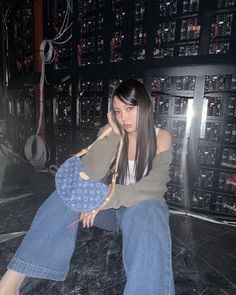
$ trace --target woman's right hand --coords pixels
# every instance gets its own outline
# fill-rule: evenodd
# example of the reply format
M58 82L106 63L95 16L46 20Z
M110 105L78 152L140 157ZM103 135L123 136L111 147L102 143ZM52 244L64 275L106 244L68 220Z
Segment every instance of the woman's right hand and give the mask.
M116 124L113 119L111 111L107 113L108 122L112 129L114 133L119 134L120 136L120 132Z
M82 227L85 228L89 228L93 226L94 222L96 216L99 211L97 211L93 210L95 211L81 213L80 215L79 222L83 223L82 224Z

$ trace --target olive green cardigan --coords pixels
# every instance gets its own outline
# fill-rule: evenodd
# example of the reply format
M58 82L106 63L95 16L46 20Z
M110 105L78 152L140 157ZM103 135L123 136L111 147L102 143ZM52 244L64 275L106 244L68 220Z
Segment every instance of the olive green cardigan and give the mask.
M164 201L163 196L167 189L166 185L169 180L169 166L172 160L172 149L168 149L154 157L152 169L149 174L136 183L127 185L123 185L117 184L113 196L103 209L115 208L116 209L122 206L129 207L140 201L149 200L157 200ZM105 176L116 153L118 144L121 137L113 132L112 132L102 139L97 141L85 156L83 156L81 160L85 168L85 172L91 177L100 180Z

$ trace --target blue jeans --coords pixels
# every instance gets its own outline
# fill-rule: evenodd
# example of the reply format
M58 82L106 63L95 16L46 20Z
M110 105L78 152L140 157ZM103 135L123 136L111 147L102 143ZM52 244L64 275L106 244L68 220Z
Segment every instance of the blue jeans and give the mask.
M169 215L167 206L164 202L154 201L144 201L138 203L131 207L127 208L113 209L101 211L96 217L94 226L108 230L115 230L120 229L122 233L123 247L123 262L127 281L123 295L174 295L174 288L172 268L171 249L171 240L169 226ZM70 262L74 249L78 230L81 226L75 226L69 229L66 227L80 217L78 213L68 208L58 196L57 192L53 192L50 196L39 209L34 219L30 229L9 264L8 268L27 275L27 276L61 281L65 279L69 269Z

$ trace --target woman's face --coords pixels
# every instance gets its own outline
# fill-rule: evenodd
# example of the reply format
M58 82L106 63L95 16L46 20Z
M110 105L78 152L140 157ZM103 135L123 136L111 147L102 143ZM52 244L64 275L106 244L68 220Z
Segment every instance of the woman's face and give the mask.
M135 133L137 132L138 118L138 106L133 106L126 104L120 100L118 96L115 96L113 100L113 107L115 116L118 122L124 130L128 133Z

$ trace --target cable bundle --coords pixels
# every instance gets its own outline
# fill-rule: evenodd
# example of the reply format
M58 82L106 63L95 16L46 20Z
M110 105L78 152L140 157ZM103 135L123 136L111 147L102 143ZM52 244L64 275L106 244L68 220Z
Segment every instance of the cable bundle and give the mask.
M50 159L50 150L48 146L44 141L39 134L42 123L44 106L44 99L43 95L45 76L45 64L49 64L53 62L55 58L55 54L54 45L62 45L66 43L73 36L71 35L65 40L59 41L63 36L68 29L72 26L72 21L69 25L70 16L72 9L71 0L66 0L67 4L67 7L64 19L61 27L58 33L54 39L50 40L43 40L40 46L40 57L42 61L40 83L40 94L39 115L39 119L38 126L36 134L31 136L27 139L24 151L26 156L30 163L38 169L44 169L45 165Z
M43 140L40 136L36 135L32 135L27 139L24 151L25 153L26 158L28 159L30 163L38 169L40 169L45 166L45 164L49 161L50 157L50 150L48 146Z

